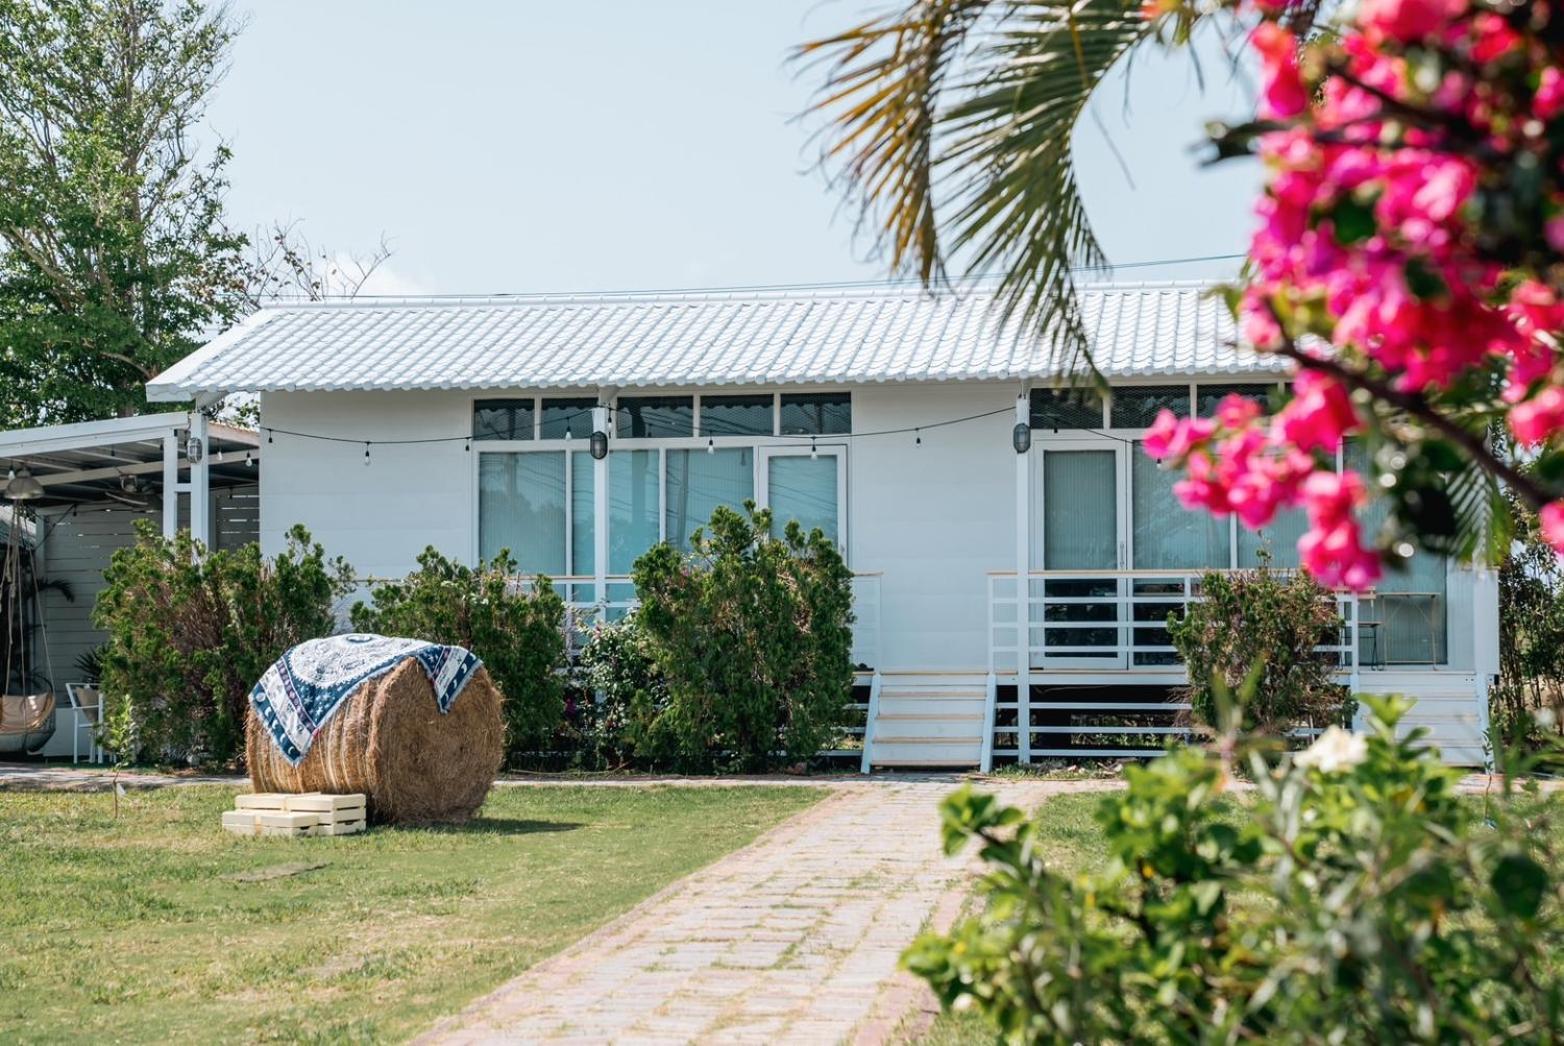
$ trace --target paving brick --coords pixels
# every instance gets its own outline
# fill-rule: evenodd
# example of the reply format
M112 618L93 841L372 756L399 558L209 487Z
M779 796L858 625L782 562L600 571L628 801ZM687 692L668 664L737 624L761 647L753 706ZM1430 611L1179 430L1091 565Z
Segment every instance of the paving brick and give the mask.
M852 1041L860 1029L871 1036L921 1000L898 968L899 954L925 926L939 905L967 888L974 869L968 860L944 858L939 843L937 803L953 788L950 781L868 781L835 789L833 796L777 828L761 840L686 878L652 900L523 974L424 1037L424 1041L447 1043L563 1041L772 1043ZM1031 806L1055 788L1042 781L1005 781L990 785L1009 802Z

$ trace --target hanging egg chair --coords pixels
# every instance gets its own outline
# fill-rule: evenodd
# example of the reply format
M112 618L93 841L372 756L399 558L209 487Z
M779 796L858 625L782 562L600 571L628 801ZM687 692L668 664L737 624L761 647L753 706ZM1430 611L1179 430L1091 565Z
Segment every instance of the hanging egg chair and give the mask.
M0 570L0 616L3 620L5 655L5 688L0 697L0 756L35 753L44 747L56 731L55 698L49 678L38 671L33 649L35 637L41 637L47 657L47 634L43 617L35 549L24 539L22 502L43 495L43 487L25 469L11 473L1 493L11 501L3 566Z

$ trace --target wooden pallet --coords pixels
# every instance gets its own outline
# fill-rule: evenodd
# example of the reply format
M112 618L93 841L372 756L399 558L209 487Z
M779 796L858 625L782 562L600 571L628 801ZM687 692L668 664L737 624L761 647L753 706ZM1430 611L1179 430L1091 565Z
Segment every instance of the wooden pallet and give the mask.
M363 831L367 823L367 803L364 794L335 795L319 793L290 794L280 793L258 793L236 796L235 809L222 814L222 828L234 834L252 836L279 836L288 837L348 835Z

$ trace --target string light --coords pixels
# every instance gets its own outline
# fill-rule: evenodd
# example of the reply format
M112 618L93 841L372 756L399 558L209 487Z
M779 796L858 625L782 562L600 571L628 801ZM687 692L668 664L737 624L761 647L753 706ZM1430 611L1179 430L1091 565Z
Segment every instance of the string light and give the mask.
M810 456L812 460L818 459L818 451L815 439L811 438L811 443Z
M756 434L766 439L783 440L810 440L813 446L820 437L843 441L890 436L913 433L917 444L921 445L921 429L926 428L941 428L980 420L1011 412L1012 408L1006 408L911 426L827 435L802 433L770 433ZM270 444L278 434L296 438L329 442L368 445L372 442L388 445L428 445L461 442L469 449L474 438L471 433L444 437L397 438L366 441L358 437L329 435L298 430L283 429L267 426L265 430ZM624 412L627 408L609 407L610 414ZM708 436L708 450L715 450L714 438ZM591 411L579 411L579 415L588 415Z
M715 445L714 438L709 437L707 450L708 454L714 454L715 450Z
M365 466L369 466L371 462L370 453L370 444L367 440L364 444L364 455L363 462Z

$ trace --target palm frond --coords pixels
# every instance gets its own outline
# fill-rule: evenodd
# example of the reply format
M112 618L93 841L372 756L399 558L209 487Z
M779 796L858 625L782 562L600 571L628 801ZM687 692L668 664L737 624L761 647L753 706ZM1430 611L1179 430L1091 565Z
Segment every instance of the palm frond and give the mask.
M876 225L875 242L887 251L893 272L914 270L926 286L945 279L932 186L936 111L948 72L958 58L967 34L994 0L917 0L903 10L872 19L836 35L801 45L793 58L821 61L829 68L813 110L831 115L832 131L823 150L823 163L839 170L848 192L861 198L861 220Z
M1041 0L1016 6L977 57L963 97L944 117L950 143L938 162L951 170L956 210L950 221L955 249L971 248L973 271L1000 271L999 303L1006 315L1039 332L1067 370L1081 358L1091 366L1090 350L1075 295L1074 269L1104 269L1108 263L1095 236L1075 176L1072 138L1095 90L1109 71L1156 31L1154 25L1142 16L1139 4L1116 0Z
M1107 267L1079 193L1070 139L1094 92L1110 70L1141 43L1158 35L1158 24L1143 17L1139 0L919 0L894 13L800 48L797 54L827 61L830 71L813 110L831 117L823 161L840 173L895 272L914 271L926 286L944 280L947 238L953 251L967 251L967 274L1000 273L997 303L1005 317L1035 331L1066 366L1091 355L1075 294L1074 269Z

